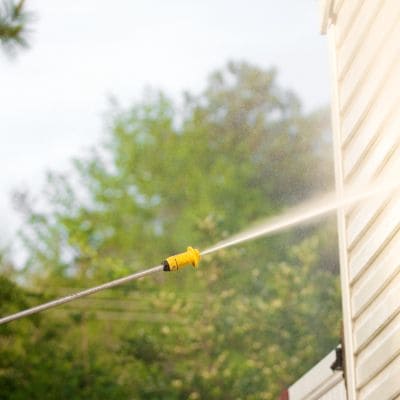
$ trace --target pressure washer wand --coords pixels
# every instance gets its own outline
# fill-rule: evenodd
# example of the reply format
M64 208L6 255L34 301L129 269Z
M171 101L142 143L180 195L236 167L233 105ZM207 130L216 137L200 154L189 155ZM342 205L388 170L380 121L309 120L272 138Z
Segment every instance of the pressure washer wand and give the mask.
M1 318L0 319L0 325L55 307L101 291L107 289L112 288L157 272L164 271L176 271L190 264L197 268L199 262L201 257L199 250L188 247L186 252L169 257L158 266L117 279L67 296L48 302L14 314Z

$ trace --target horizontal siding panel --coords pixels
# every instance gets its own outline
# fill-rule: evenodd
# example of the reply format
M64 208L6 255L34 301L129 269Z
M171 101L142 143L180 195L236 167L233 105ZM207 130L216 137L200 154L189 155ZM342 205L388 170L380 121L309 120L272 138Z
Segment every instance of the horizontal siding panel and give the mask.
M381 150L379 148L375 149L374 157L367 159L366 155L377 142L378 137L381 143L380 147L384 144L391 142L396 142L400 136L399 125L400 127L400 118L398 111L400 100L400 63L399 69L389 77L384 88L376 99L370 111L366 116L359 129L343 150L343 166L345 179L348 180L350 175L355 173L353 171L369 165L370 159L375 160L373 159L381 154L376 152Z
M346 217L348 250L352 251L365 236L367 231L378 218L383 208L389 203L390 199L397 196L400 198L400 192L388 191L385 193L383 188L381 193L378 194L357 204L353 208L349 209ZM376 185L384 185L378 182L392 182L391 177L400 170L400 147L397 152L391 155L388 163L384 164L382 162L383 173L378 175L378 179L368 183L372 186L376 181Z
M367 269L378 253L396 233L400 227L400 202L397 196L390 201L387 207L384 208L374 223L371 229L368 230L349 255L349 265L350 283L354 284L355 280L359 277L361 273Z
M399 166L400 156L400 144L398 141L393 149L392 153L388 155L387 159L383 160L386 161L377 167L377 170L375 175L376 181L387 180L387 182L393 182L399 183L400 173L399 175L400 170Z
M400 40L398 40L399 35L392 35L388 41L383 44L382 52L380 57L376 59L368 75L368 79L364 81L355 94L353 100L347 108L342 110L342 124L341 128L342 136L342 145L345 145L355 133L370 110L379 93L385 85L385 81L400 67ZM400 33L400 23L395 31Z
M400 258L399 254L400 244L400 231L396 235L379 255L374 264L373 269L367 273L363 274L362 278L358 281L353 289L352 296L352 302L353 318L357 318L365 309L382 291L395 276L400 273Z
M355 353L358 354L366 345L370 343L377 334L395 317L400 313L400 275L397 275L384 290L374 301L361 315L354 323L354 341Z
M392 30L395 29L399 19L400 11L400 4L398 0L387 0L382 3L375 0L365 0L364 6L360 13L360 17L354 26L358 26L357 31L352 30L351 35L348 40L344 43L343 48L339 55L338 66L342 82L341 87L341 100L342 108L347 108L348 104L351 100L353 94L358 86L368 77L368 73L375 60L380 57L380 53L383 48L384 43L388 40L388 35L392 35Z
M366 68L367 63L379 48L379 43L383 39L375 33L379 32L385 31L384 21L387 7L381 7L379 3L375 0L364 0L362 8L360 8L350 28L347 38L338 52L338 71L339 81L343 81L341 96L341 102L344 103L349 96L346 96L348 83L350 78L357 81L360 76L354 73L360 74ZM360 62L360 57L364 57L364 63ZM365 46L369 47L369 51L365 51ZM350 64L352 67L349 71Z
M398 195L394 190L395 183L398 179L400 168L400 148L397 148L395 152L390 155L389 159L384 161L374 172L369 175L369 180L364 174L364 172L368 173L368 170L363 172L360 176L357 176L357 180L351 182L350 185L355 185L352 187L374 187L374 185L381 185L384 187L384 181L388 183L387 192L388 196L392 197L397 195L400 196L400 192ZM355 204L346 209L346 223L355 218L361 208L368 202L373 202L372 197L370 200L366 199L366 200ZM375 208L378 209L380 205L385 201L384 196L384 188L380 196L376 202ZM357 244L359 239L358 237L347 247L351 251ZM390 188L390 184L393 183L391 190Z
M383 400L396 399L400 394L400 387L399 383L400 379L400 356L399 356L380 373L367 385L359 392L359 400Z
M388 184L387 189L387 194L391 196L400 195L394 192L394 187L399 178L400 164L400 145L396 144L395 148L380 163L375 164L375 168L372 170L369 168L370 164L374 164L374 159L357 170L357 174L353 176L350 182L345 183L350 187L357 188L373 187L377 185L384 185L385 181ZM366 199L365 201L359 202L346 208L346 224L356 216L367 201L372 201L372 197L371 200ZM358 238L354 238L354 242L348 243L348 249L352 250L357 243ZM380 203L384 201L384 188L380 194L381 198ZM379 200L376 205L377 209L379 206ZM390 187L392 184L392 190Z
M336 21L336 42L338 49L343 45L344 41L349 33L351 29L352 24L364 2L364 0L345 0L339 12L338 17Z
M356 374L357 388L359 389L366 385L370 380L382 370L396 357L400 354L400 313L398 316L388 324L385 328L369 345L357 358L356 363L357 363ZM399 376L399 385L400 383L400 374Z
M377 185L384 186L385 181L388 184L387 189L387 195L390 196L396 195L394 191L395 182L398 182L400 167L400 146L396 146L394 152L388 155L388 159L384 159L381 164L374 166L377 168L371 171L368 164L358 170L358 174L352 177L353 179L346 184L353 188L360 188L361 192L365 188L372 188ZM367 202L374 202L372 198L357 202L345 208L346 224L357 216L361 208L366 207ZM347 241L348 250L352 250L358 242L359 237L355 237L352 241L348 236ZM382 196L384 196L384 188L379 195L376 205L372 205L372 208L378 209L385 200ZM365 221L365 227L361 227L364 233L372 221ZM393 188L389 188L391 184Z
M378 197L377 199L375 195L373 198L369 200L363 201L361 206L357 207L352 213L352 217L347 219L347 224L348 250L352 251L361 239L365 238L367 230L371 228L372 224L377 220L383 208L391 199Z
M346 183L347 184L353 187L364 187L369 185L374 182L381 181L385 175L394 175L394 173L400 171L400 135L400 131L394 131L392 136L388 131L388 135L382 136L362 161L360 166L354 172L350 178ZM399 114L398 119L400 124L400 116Z

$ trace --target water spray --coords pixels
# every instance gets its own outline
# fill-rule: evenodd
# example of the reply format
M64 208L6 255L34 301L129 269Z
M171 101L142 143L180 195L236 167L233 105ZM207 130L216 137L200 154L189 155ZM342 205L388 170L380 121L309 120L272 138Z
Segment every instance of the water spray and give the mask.
M177 271L191 264L197 270L201 257L235 245L277 232L306 222L344 207L352 205L362 200L378 195L387 195L395 189L399 187L399 182L395 182L389 182L379 185L375 185L371 188L354 190L339 198L335 195L330 196L318 201L309 202L304 206L285 213L275 218L266 220L254 228L243 232L213 246L201 252L197 248L188 247L186 251L166 258L160 265L100 285L31 308L2 318L0 318L0 325L58 306L95 293L100 291L118 286L154 273L161 272Z

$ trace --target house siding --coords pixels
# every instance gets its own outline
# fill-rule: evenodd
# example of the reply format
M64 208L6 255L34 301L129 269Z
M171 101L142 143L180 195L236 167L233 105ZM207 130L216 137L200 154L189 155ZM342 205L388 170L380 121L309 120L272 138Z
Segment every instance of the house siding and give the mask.
M328 35L331 54L333 99L332 104L337 190L342 193L349 185L367 185L386 178L400 178L400 0L346 0L342 2L326 2L330 15L324 28ZM363 201L355 205L338 211L338 225L340 242L341 268L348 393L348 399L382 400L400 398L400 190Z
M322 360L288 389L289 400L347 400L343 376L342 371L332 371L330 367L335 361L336 357L335 351L332 351Z

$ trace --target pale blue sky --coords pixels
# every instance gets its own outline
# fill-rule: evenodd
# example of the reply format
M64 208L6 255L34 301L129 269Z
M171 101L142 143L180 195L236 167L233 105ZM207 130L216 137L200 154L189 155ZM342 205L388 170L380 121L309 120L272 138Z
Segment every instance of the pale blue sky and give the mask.
M264 67L274 66L278 67L280 84L296 90L308 110L329 103L329 81L327 39L319 34L318 4L316 0L211 0L194 1L184 0L88 0L82 1L60 0L27 0L28 7L35 11L38 19L34 26L31 49L22 53L13 62L0 54L0 215L3 222L0 231L0 245L9 241L18 223L18 219L10 204L10 191L16 187L29 187L37 192L43 182L44 173L47 169L64 170L71 157L81 154L85 149L99 141L102 130L102 115L107 108L107 96L113 93L124 105L139 97L144 86L160 88L176 98L184 90L199 90L204 86L206 77L211 70L223 66L227 60L245 60Z

